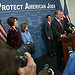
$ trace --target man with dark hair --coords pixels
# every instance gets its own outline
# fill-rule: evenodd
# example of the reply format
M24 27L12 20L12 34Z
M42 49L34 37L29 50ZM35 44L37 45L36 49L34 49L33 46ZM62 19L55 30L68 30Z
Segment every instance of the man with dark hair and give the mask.
M67 33L66 31L67 36L69 33L67 30L70 30L70 34L71 32L72 34L72 29L71 31L72 27L69 28L70 24L67 18L64 17L64 14L62 10L61 12L61 19L66 27L66 28Z
M52 58L53 54L53 34L51 28L51 15L47 15L46 17L47 21L44 26L46 38L47 39L48 51L49 56L51 56Z

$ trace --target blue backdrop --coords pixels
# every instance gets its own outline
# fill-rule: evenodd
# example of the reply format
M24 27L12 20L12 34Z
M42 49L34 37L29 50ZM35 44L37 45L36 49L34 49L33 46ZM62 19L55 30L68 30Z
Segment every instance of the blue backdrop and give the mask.
M54 13L57 8L58 10L58 4L59 0L0 0L0 17L3 24L7 32L8 31L9 27L7 23L7 18L11 16L17 17L18 19L18 26L17 26L20 32L21 30L21 23L26 22L28 23L29 30L32 36L35 46L35 51L33 55L33 58L38 58L36 57L42 56L42 55L47 53L47 46L45 37L44 32L43 25L44 27L44 22L46 21L45 16L46 18L46 15L50 14L53 20L54 16ZM44 5L44 7L42 8L36 8L34 9L30 7L32 9L25 9L26 2L27 3L31 5L35 4L33 5L37 5L41 4L39 5ZM50 4L50 8L47 8L48 4ZM15 6L11 8L10 5L14 5ZM19 8L19 9L15 7L18 5L20 6L18 6ZM52 5L55 5L55 7L52 7Z

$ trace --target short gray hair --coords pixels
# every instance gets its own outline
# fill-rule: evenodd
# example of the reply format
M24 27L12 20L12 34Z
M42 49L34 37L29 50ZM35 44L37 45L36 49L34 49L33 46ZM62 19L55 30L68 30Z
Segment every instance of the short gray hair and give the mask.
M64 11L58 10L56 10L55 13L55 15L58 14L59 11L62 12Z

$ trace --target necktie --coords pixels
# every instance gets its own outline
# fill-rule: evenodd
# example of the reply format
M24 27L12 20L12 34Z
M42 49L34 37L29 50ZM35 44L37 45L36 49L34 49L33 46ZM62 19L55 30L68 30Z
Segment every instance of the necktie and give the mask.
M60 20L59 21L59 22L62 28L63 28L63 26Z

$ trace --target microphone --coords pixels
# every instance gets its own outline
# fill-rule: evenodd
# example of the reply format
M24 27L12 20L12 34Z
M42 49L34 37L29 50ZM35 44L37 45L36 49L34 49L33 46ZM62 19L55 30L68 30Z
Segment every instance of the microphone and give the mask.
M72 27L75 27L70 21L70 23L68 22L67 24Z
M68 46L67 51L68 49L69 56L71 56L73 52L73 51L72 47Z

